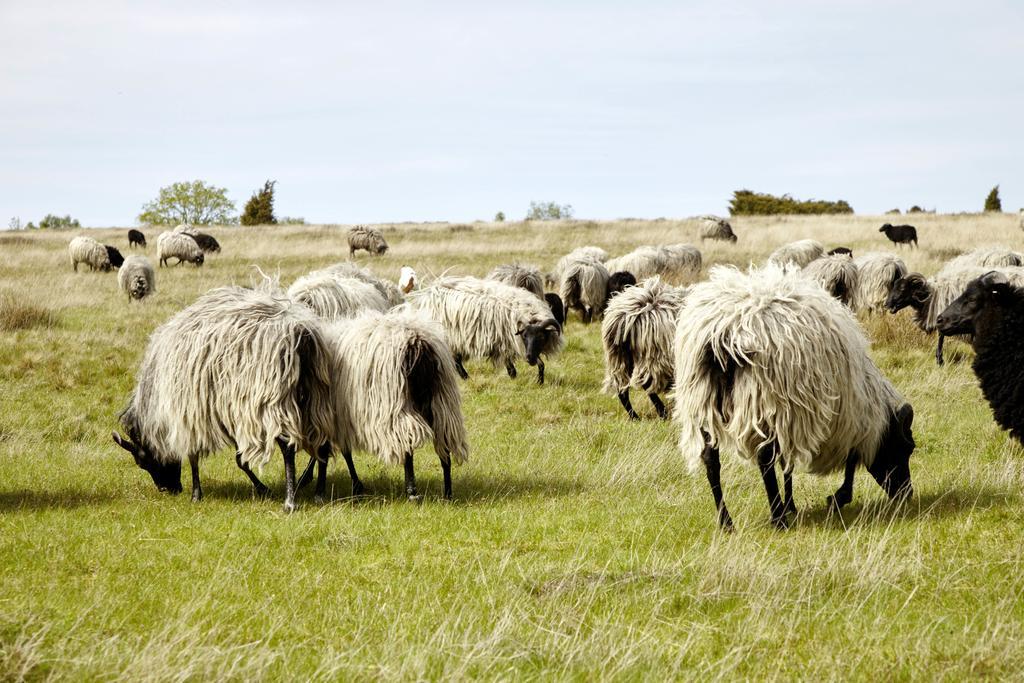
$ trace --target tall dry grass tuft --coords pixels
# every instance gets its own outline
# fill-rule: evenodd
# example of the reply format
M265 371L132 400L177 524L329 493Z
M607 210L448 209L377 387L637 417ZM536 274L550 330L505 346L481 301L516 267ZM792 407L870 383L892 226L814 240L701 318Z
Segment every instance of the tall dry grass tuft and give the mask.
M57 324L58 318L54 312L42 306L22 301L10 295L2 295L0 299L0 331L6 332L39 327L52 327Z

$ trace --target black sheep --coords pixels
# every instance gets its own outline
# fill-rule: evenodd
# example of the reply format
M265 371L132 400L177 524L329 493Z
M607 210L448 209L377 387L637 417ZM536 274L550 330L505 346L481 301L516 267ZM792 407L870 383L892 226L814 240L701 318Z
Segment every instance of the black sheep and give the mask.
M120 268L124 262L124 258L117 248L108 245L104 245L107 252L108 258L111 264L115 268Z
M144 248L148 246L146 240L144 233L136 229L129 229L128 234L129 248L137 245Z
M627 271L618 271L611 274L608 281L607 288L608 293L607 295L608 299L621 292L627 287L636 285L637 281L633 274Z
M918 244L916 227L909 225L902 225L894 226L890 223L886 223L878 230L886 235L889 240L896 244L911 244L916 247Z
M565 309L562 300L558 294L549 292L544 294L544 298L552 312L553 317L559 325L564 328L565 322Z
M828 251L828 255L834 255L841 254L850 256L852 259L853 253L851 249L846 247L840 246Z
M221 250L219 243L214 237L205 233L194 231L185 233L194 239L202 252L207 253L219 253Z
M963 334L974 334L975 359L972 366L984 395L993 411L996 422L1020 442L1024 443L1024 378L1021 373L1024 366L1024 291L1012 286L1004 274L990 272L972 281L961 295L941 313L937 320L939 331L946 335Z

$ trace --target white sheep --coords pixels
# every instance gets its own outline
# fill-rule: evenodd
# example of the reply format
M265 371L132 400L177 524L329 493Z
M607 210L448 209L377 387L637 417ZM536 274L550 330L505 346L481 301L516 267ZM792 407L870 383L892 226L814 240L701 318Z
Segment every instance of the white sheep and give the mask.
M663 273L667 270L667 261L668 253L655 246L644 245L636 248L632 251L622 256L606 261L605 266L609 273L622 272L627 272L633 275L638 282Z
M658 395L670 389L674 380L674 362L672 345L678 314L685 297L685 289L668 286L657 275L634 286L628 287L610 300L602 324L602 335L605 363L604 391L616 394L631 420L639 419L630 402L629 393L631 387L641 389L647 393L659 416L664 419L668 416L665 406Z
M730 222L726 219L717 216L709 215L705 215L696 217L698 224L698 232L699 236L702 241L709 239L727 241L734 243L737 241L737 237L732 228Z
M564 305L567 318L569 310L578 310L584 323L589 324L595 315L600 315L606 306L609 296L608 285L610 274L604 263L593 259L582 258L568 263L561 269L561 278L559 288L559 295Z
M486 279L497 281L524 289L534 294L539 298L544 299L544 284L540 269L535 265L514 263L500 265L496 267L488 274Z
M679 447L692 469L704 465L723 529L733 525L721 493L719 448L731 450L760 467L775 526L786 527L786 514L797 511L792 500L792 471L797 464L817 475L845 469L844 483L828 501L839 509L852 499L853 474L858 463L863 464L892 499L912 494L909 460L914 444L911 429L914 412L869 358L867 342L853 314L808 278L794 277L784 269L771 265L744 273L729 267L713 267L709 281L692 286L681 311L675 337L675 417L681 429ZM780 497L774 465L782 465L786 498Z
M161 267L167 265L167 260L173 258L177 260L176 265L186 262L192 263L197 266L203 265L205 258L204 254L193 237L186 232L177 230L162 232L157 239L157 254L158 262Z
M793 264L801 268L825 254L824 246L820 242L810 239L804 239L784 245L772 252L768 259L768 263L782 266Z
M150 337L137 377L137 383L128 406L119 417L127 436L113 433L114 442L132 454L138 466L149 473L160 490L181 493L181 463L186 457L191 465L193 502L202 498L198 466L200 458L232 445L236 451L236 462L261 494L268 490L250 469L266 464L277 446L284 456L286 480L285 511L295 509L295 452L298 447L314 454L333 432L330 355L321 333L321 323L306 307L296 304L268 283L257 289L222 287L208 292L157 329Z
M854 258L854 263L857 267L858 273L857 288L853 298L853 310L858 311L878 312L884 309L886 301L895 283L907 274L907 267L901 258L889 252L869 252Z
M544 277L547 285L552 288L557 288L562 280L562 276L566 268L572 263L580 261L596 261L602 263L609 261L609 254L604 249L594 246L585 246L574 249L560 259L553 270Z
M802 274L818 283L827 292L844 304L852 307L852 301L858 287L859 279L858 269L852 258L846 254L840 253L832 255L826 255L816 259L803 268Z
M390 307L397 306L405 301L403 290L392 281L379 277L371 271L351 261L343 261L323 269L323 271L350 278L355 278L372 285L384 296ZM412 279L415 283L415 271L412 271Z
M428 287L412 292L407 300L410 306L426 312L443 326L455 360L456 370L463 379L469 378L462 360L474 358L487 358L495 365L503 364L511 378L516 378L515 360L524 356L529 365L538 366L538 383L543 384L545 367L543 357L556 354L562 347L562 331L547 303L520 288L498 282L469 277L443 277Z
M307 306L321 319L330 320L352 317L365 310L385 311L389 308L388 302L378 289L363 280L339 275L327 270L323 270L310 273L297 279L287 290L288 295L292 300Z
M664 259L664 266L660 274L669 277L691 277L699 273L703 265L702 254L695 246L687 244L672 244L659 247Z
M956 271L966 267L976 266L992 268L1020 266L1024 264L1024 256L1020 253L1003 246L988 245L979 247L951 259L944 265L940 271Z
M146 257L139 255L134 255L126 258L118 273L118 280L119 288L126 293L129 299L140 300L147 296L156 292L156 280L153 266Z
M79 263L84 263L93 271L99 270L105 272L111 270L112 266L107 249L104 245L90 237L84 236L78 236L71 240L68 247L71 262L75 273Z

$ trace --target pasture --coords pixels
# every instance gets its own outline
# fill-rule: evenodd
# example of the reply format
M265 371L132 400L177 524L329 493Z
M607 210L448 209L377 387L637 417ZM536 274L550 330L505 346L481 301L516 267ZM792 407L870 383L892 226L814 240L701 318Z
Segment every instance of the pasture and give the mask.
M738 532L719 533L705 476L685 471L672 424L656 420L648 399L634 390L633 403L645 419L630 424L614 396L600 393L603 369L599 322L586 327L573 314L562 354L549 360L544 387L522 363L516 380L482 362L468 363L462 398L472 448L468 464L453 469L454 501L441 501L441 470L429 447L416 454L417 476L424 502L413 506L403 495L402 473L358 452L354 459L370 495L353 501L346 469L331 461L328 504L315 505L307 488L294 515L282 513L283 471L278 457L261 474L274 494L258 500L228 451L203 462L204 501L163 494L111 439L150 331L211 287L259 278L256 267L288 284L302 273L349 257L343 227L299 226L210 229L223 248L202 267L158 268L156 296L129 304L112 273L72 273L65 247L75 232L0 233L0 679L138 680L311 679L636 679L640 678L919 679L1006 678L1024 671L1023 452L994 423L970 367L971 349L960 341L948 341L945 368L934 365L934 342L911 323L911 311L863 319L876 362L915 408L914 499L895 509L867 473L859 470L852 505L836 516L824 504L842 477L795 476L798 519L785 533L772 528L758 470L723 452L723 486ZM705 265L761 262L777 245L807 236L855 251L897 250L911 268L931 275L950 257L984 243L1024 248L1017 216L907 216L918 228L920 249L895 249L878 230L884 217L735 218L738 244L696 241L694 223L674 220L544 223L383 225L391 249L383 257L357 256L357 261L394 280L401 264L413 265L424 282L445 271L482 276L497 264L519 259L548 269L571 248L594 243L616 256L642 244L692 242L703 250ZM128 255L126 228L87 232ZM154 262L156 231L146 232Z

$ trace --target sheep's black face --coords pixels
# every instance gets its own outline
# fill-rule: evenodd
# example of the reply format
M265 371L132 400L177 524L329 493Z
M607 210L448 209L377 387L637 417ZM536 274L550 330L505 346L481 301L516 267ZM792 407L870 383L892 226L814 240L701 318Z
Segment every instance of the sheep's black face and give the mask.
M197 266L201 266L204 264L205 260L205 255L201 252L197 257L195 261L195 265Z
M105 246L111 266L115 268L119 268L124 264L124 259L121 253L115 247Z
M556 343L558 337L561 333L561 327L553 318L540 324L529 325L519 332L524 344L526 353L526 359L529 365L536 365L541 354Z
M183 489L181 481L181 462L162 463L147 449L114 432L112 435L114 442L132 455L137 465L150 474L159 491L163 491L175 494L181 493Z
M612 274L609 278L607 287L609 300L613 296L621 292L627 287L636 285L637 282L635 277L632 273L625 271L619 271Z
M896 280L886 301L886 306L890 312L895 313L908 306L918 308L926 304L930 294L925 281L919 276L912 275Z
M960 296L945 309L937 318L937 327L943 335L975 334L975 321L987 306L998 305L1009 292L1009 283L999 274L992 272L972 281Z
M909 463L909 459L915 447L912 431L913 409L909 404L904 404L891 418L871 465L867 468L879 485L891 499L898 498L902 499L909 498L913 493Z
M885 233L894 226L891 225L891 224L887 223L880 227L879 232Z
M738 239L736 235L734 234L730 234L729 239L730 243L736 243Z
M384 244L382 244L377 246L376 254L380 255L386 253L388 249L388 245Z

